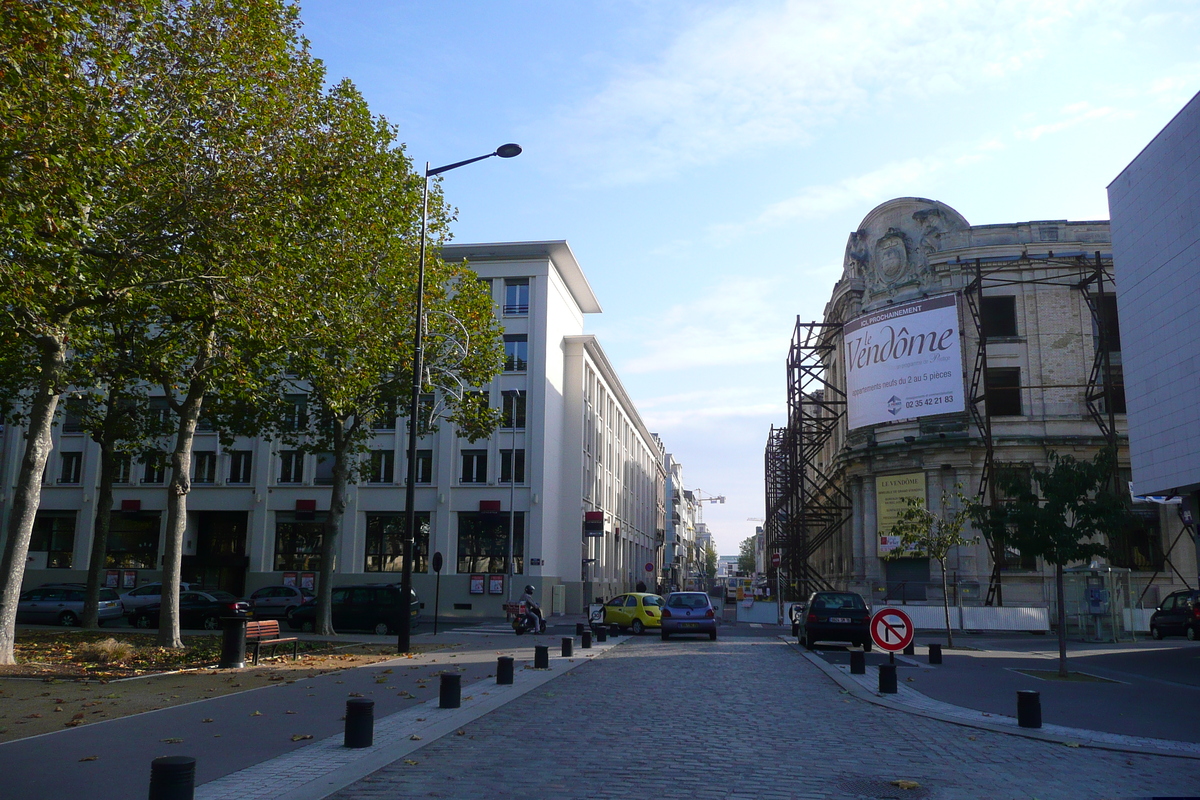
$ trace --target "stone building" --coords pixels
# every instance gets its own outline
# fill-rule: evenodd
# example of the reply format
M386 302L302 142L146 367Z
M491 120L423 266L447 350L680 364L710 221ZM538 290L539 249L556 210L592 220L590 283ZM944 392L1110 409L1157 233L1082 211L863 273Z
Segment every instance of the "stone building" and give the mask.
M767 450L768 547L780 551L795 594L828 586L853 589L878 602L941 602L941 580L935 560L889 556L897 543L885 535L908 496L938 509L943 493L977 496L1000 471L1046 467L1050 451L1088 460L1109 443L1118 446L1121 487L1129 474L1120 336L1117 329L1108 222L1054 220L974 226L944 202L900 197L874 208L849 237L842 270L821 321L797 325L788 362L789 425L772 430ZM1047 607L1052 599L1052 568L999 543L993 548L981 536L978 544L957 548L947 563L953 603ZM1182 526L1172 507L1138 502L1133 507L1139 521L1111 544L1111 566L1124 569L1135 588L1128 604L1151 608L1176 582L1175 570L1194 575L1194 552L1175 543Z

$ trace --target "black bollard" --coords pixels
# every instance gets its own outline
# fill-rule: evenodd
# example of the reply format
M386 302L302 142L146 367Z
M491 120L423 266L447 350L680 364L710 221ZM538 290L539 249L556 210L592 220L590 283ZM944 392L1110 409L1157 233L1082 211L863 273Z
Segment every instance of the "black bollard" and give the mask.
M792 622L791 629L791 633L792 637L799 637L799 622Z
M915 646L914 642L910 641L908 645L907 644L903 650L903 654L911 656L915 654Z
M609 631L609 636L614 637L614 638L620 635L620 627L617 625L611 625Z
M896 665L890 664L881 664L879 668L879 693L897 693L897 684Z
M374 701L366 698L351 698L347 700L345 719L344 746L348 748L364 748L372 746L374 717L373 713Z
M496 684L501 685L509 685L513 684L514 678L514 657L500 656L497 660Z
M245 668L246 634L247 617L241 615L221 618L223 633L222 652L218 667L223 669L240 668Z
M573 637L562 637L562 656L568 658L573 655Z
M1029 728L1041 728L1040 692L1032 690L1017 690L1017 714L1019 726Z
M929 644L929 649L928 664L942 664L942 646L939 644Z
M582 634L582 641L581 645L582 649L590 649L592 646L592 634L590 630L585 630Z
M596 633L596 641L599 643L603 643L607 641L607 631L605 627L602 626L597 628Z
M851 674L865 674L865 653L860 649L852 649L850 652L850 670Z
M444 673L441 675L440 690L440 698L439 707L451 709L460 707L461 703L461 675L457 673Z
M549 669L549 663L548 646L544 645L535 646L534 669Z
M193 800L196 758L184 756L167 756L154 759L151 764L151 777L149 791L149 800Z
M585 627L584 623L580 622L581 623L576 623L576 627L575 636L582 636L584 632Z

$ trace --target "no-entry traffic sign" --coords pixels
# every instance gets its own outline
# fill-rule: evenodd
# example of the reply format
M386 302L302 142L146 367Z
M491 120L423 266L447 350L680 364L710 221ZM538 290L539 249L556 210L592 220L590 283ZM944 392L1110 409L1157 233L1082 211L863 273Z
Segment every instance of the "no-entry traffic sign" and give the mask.
M897 652L902 651L912 642L914 634L914 628L910 619L904 612L894 608L884 608L874 613L870 621L870 633L875 644L884 651Z
M781 561L781 555L778 553L773 553L771 556L771 564L776 567L780 565Z

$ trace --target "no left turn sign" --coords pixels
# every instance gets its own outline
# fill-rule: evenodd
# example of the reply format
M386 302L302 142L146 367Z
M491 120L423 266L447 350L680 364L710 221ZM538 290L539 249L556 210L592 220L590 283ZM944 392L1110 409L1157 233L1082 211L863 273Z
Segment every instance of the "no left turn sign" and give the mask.
M914 627L909 617L902 611L892 608L885 608L875 612L870 621L870 633L875 644L883 650L893 652L900 652L912 642L914 634Z

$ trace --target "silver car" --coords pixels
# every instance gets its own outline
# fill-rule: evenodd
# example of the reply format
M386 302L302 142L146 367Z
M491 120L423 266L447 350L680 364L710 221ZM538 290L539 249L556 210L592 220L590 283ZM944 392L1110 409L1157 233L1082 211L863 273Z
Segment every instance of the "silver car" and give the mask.
M50 585L27 591L21 595L17 609L17 621L22 623L39 624L56 624L66 626L78 625L83 615L85 589L80 587ZM121 600L115 591L109 588L101 588L98 615L99 623L121 618L123 612Z
M132 618L140 608L148 605L161 603L162 583L155 582L143 585L122 594L120 598L123 605L125 615ZM181 592L194 588L199 589L199 584L180 583Z
M290 618L295 610L305 603L314 601L315 593L310 589L284 585L276 585L258 588L249 597L251 608L256 618L266 618L277 617Z

